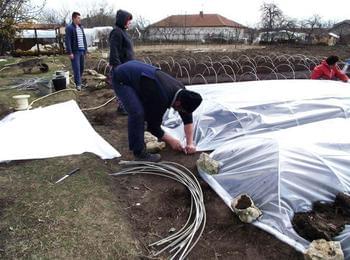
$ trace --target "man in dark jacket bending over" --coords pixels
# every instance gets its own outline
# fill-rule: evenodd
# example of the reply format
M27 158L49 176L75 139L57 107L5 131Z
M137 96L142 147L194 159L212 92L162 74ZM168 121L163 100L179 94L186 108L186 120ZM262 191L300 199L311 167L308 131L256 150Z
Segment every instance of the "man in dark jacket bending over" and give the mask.
M145 151L144 136L144 123L146 120L148 129L155 136L170 145L174 150L181 151L187 154L192 154L196 152L196 148L193 142L193 134L192 113L200 104L202 100L201 96L197 93L185 89L182 83L155 67L138 61L130 61L120 65L114 69L113 78L113 87L116 93L121 100L128 114L128 131L129 147L133 152L136 160L140 160L156 162L161 160L160 154L151 154ZM162 119L165 112L170 106L179 112L184 124L184 129L186 137L186 146L182 147L180 141L168 134L164 132L161 128Z

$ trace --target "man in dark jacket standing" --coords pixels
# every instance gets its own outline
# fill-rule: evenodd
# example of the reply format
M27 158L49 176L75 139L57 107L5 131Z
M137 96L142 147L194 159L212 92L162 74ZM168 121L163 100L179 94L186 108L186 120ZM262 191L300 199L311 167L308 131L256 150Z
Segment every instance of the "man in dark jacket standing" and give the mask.
M66 50L72 63L72 67L74 75L74 79L76 86L77 90L81 91L81 80L84 69L84 59L87 52L87 44L86 39L83 28L81 25L81 20L80 13L76 12L73 12L72 17L72 23L67 26L65 31L66 33L65 38Z
M130 61L118 66L114 71L113 76L113 87L117 95L122 101L125 108L128 113L128 131L129 147L133 152L136 160L140 160L156 162L161 160L160 154L150 154L145 150L144 137L144 123L146 120L148 130L159 139L170 145L174 150L181 151L187 154L192 154L196 152L196 148L193 142L193 123L192 113L200 104L202 100L201 96L197 93L185 89L182 83L153 66L135 60ZM178 111L184 124L184 130L186 138L186 145L182 147L181 142L161 129L162 119L165 111L171 107Z
M110 43L110 54L109 63L111 67L114 68L121 64L134 59L134 53L132 41L126 31L130 27L132 16L129 12L122 10L118 10L116 14L116 24L115 28L111 31L109 39ZM127 114L122 103L119 98L118 103L118 112L121 112L123 114ZM113 68L111 72L113 73Z
M115 67L130 60L134 60L134 52L132 42L126 31L129 27L132 19L132 15L126 11L122 10L118 10L116 14L116 26L111 32L109 37L110 45L110 56L109 60L110 66Z

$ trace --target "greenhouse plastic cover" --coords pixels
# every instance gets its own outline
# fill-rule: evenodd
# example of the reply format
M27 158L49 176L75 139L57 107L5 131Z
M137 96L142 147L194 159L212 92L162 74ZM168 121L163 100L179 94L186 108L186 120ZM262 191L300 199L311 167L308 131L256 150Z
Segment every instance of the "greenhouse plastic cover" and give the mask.
M229 207L233 198L243 193L248 193L256 204L263 212L263 216L252 224L278 237L303 253L310 242L299 236L292 227L291 220L295 212L311 210L313 201L333 201L338 192L350 192L350 119L347 119L350 111L350 85L345 83L330 81L292 80L235 83L215 85L195 86L188 88L202 94L204 100L194 116L195 138L200 150L215 150L210 156L221 163L222 167L217 175L210 175L200 170L201 175ZM177 114L170 112L164 119L165 129L181 139L185 137ZM350 260L350 227L349 226L335 239L340 241L346 258Z
M300 251L304 251L308 246L309 242L298 235L292 227L291 220L295 212L302 212L311 210L313 201L334 201L337 192L350 192L350 176L349 172L350 160L350 119L337 118L272 132L244 136L228 142L215 150L211 155L213 159L219 161L222 165L218 175L209 175L200 171L201 175L219 195L229 207L233 198L243 193L249 194L255 203L263 212L263 216L253 224L273 234ZM342 232L336 239L341 241L343 251L346 253L346 257L350 259L350 229Z
M103 159L110 159L120 156L119 152L115 149L100 136L94 130L80 109L74 100L57 104L43 108L16 112L9 115L0 121L0 142L1 146L0 153L0 161L48 158L53 157L77 154L81 154L85 152L90 152L99 156Z
M213 150L233 138L247 134L286 128L331 118L348 118L350 114L350 84L341 82L321 80L271 80L267 81L260 81L202 85L186 87L201 94L204 100L194 114L194 123L195 129L194 138L198 151ZM171 110L165 116L163 122L163 129L185 142L182 122L177 113Z

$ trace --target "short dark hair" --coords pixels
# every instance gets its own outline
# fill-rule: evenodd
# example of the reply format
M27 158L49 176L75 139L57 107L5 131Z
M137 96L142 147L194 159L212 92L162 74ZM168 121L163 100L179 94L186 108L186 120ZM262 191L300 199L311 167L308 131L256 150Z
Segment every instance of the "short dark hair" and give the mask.
M185 90L180 91L177 98L181 103L181 107L188 113L192 113L201 103L202 101L202 97L197 93L189 90L183 89Z
M335 64L339 61L339 57L334 55L329 56L326 60L326 61L328 65L333 65Z
M78 12L73 12L72 15L72 19L77 18L75 17L80 16L82 15Z

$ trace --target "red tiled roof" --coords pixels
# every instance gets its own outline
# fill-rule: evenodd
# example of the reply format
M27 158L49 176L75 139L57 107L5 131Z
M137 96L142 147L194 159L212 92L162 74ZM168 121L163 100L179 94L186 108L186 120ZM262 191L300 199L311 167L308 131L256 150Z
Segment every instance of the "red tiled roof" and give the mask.
M246 27L236 22L231 20L230 20L220 15L216 14L198 14L194 15L173 15L151 25L151 27L235 27L233 28L242 27Z

